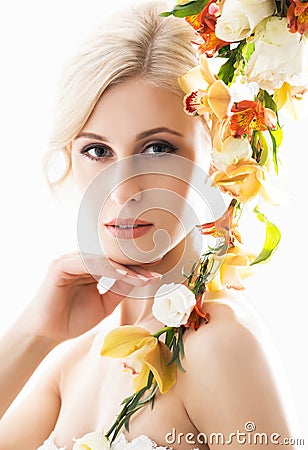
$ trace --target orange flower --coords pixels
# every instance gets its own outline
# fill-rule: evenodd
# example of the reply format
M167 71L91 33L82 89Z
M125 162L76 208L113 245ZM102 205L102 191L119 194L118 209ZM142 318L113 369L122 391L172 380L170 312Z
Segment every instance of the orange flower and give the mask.
M219 11L219 7L215 4L217 0L210 0L205 7L200 13L196 15L188 16L185 19L198 33L204 42L200 44L198 49L199 53L204 54L208 57L213 57L216 52L222 47L228 43L216 37L215 30L217 19L216 15Z
M207 284L207 288L209 292L214 292L220 290L224 288L231 288L239 290L245 289L242 283L242 279L252 274L252 270L250 266L250 258L241 248L237 246L229 247L227 254L223 257L223 262L217 274L214 279Z
M195 330L196 332L200 326L202 320L204 319L205 323L209 322L210 317L209 313L205 312L202 307L203 294L200 293L195 295L196 299L196 304L189 317L187 322L184 326L187 328L191 328Z
M208 235L217 236L222 233L225 234L225 231L229 236L229 244L233 244L235 239L241 243L241 237L237 229L238 225L234 218L235 207L237 202L236 200L232 200L228 208L222 216L218 220L200 225L197 225L197 227L201 232L203 234Z
M291 0L291 3L288 9L287 15L288 27L290 32L293 33L299 32L301 34L305 34L308 30L308 3L298 0Z
M277 117L274 111L268 108L264 108L260 101L255 101L245 100L238 103L235 103L231 110L234 114L230 118L230 127L232 134L236 137L241 137L244 135L250 136L253 130L258 130L275 129L277 122Z
M224 192L228 192L239 201L244 203L251 200L253 198L260 192L263 187L263 182L265 177L263 168L252 158L241 159L236 165L232 164L223 171L216 171L212 176L213 182L221 188Z
M200 58L200 64L187 72L178 79L181 88L186 94L183 100L184 110L187 114L194 115L201 115L207 113L213 114L220 120L221 120L229 116L231 111L231 107L233 103L230 90L223 81L216 78L214 76L211 72L207 58L203 54ZM198 85L202 87L196 89Z

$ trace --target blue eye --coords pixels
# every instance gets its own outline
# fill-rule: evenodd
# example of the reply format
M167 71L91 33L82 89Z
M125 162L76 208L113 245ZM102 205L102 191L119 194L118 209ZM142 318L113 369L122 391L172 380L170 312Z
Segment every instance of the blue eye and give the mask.
M146 153L147 155L154 156L159 156L168 153L172 153L177 151L177 148L174 146L170 144L161 142L155 142L157 143L150 144L146 147L143 153ZM153 149L152 150L151 152L147 152L145 151L149 149Z
M104 158L108 155L106 154L109 149L105 146L98 144L92 144L85 147L81 150L81 154L86 157L92 160L98 161L100 159Z

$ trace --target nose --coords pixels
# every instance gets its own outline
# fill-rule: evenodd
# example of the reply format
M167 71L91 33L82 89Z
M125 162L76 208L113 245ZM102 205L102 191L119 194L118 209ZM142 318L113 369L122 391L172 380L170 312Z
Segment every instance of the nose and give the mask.
M112 200L119 206L123 206L127 202L133 201L134 202L139 202L142 198L142 191L138 181L137 177L133 177L135 178L130 179L119 184L112 192L110 196Z

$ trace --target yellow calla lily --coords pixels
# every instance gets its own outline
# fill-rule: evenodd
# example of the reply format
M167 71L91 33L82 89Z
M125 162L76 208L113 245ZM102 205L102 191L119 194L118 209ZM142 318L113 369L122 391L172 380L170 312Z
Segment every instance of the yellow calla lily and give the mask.
M132 381L135 392L143 388L147 383L149 372L152 371L155 379L158 383L159 389L162 394L166 393L176 382L177 370L177 366L175 362L170 365L168 365L172 357L172 353L168 347L144 328L128 325L116 328L107 334L100 352L101 356L107 356L117 358L123 358L124 369L131 372L134 376Z

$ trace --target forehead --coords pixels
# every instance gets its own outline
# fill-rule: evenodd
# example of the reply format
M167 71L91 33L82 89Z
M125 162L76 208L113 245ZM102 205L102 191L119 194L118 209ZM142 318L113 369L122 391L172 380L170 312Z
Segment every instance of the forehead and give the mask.
M122 83L118 85L113 86L102 95L95 107L84 128L88 131L99 132L105 136L112 138L117 138L133 136L147 129L159 127L166 127L171 128L189 137L195 131L196 123L196 119L186 114L183 110L183 98L169 91L151 85L142 80L134 79Z

